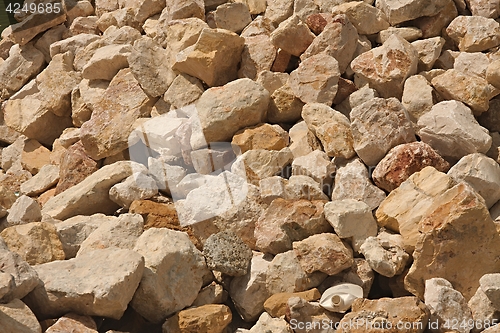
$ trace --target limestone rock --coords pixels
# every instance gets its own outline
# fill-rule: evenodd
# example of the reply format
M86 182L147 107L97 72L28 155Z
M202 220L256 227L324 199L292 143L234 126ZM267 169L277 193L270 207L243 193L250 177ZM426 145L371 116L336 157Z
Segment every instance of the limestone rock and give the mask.
M128 147L128 138L133 129L133 125L136 119L142 116L149 114L154 103L152 99L146 95L129 69L123 69L115 76L99 101L94 104L94 108L91 119L83 124L81 128L80 138L85 148L86 153L95 160L114 155L122 151ZM120 121L116 122L116 117L120 117ZM128 93L123 95L124 88Z
M231 167L231 171L238 176L246 178L247 182L257 186L261 179L273 176L281 172L286 165L290 164L293 159L293 156L289 148L285 148L279 151L260 149L247 151L243 155L239 156Z
M427 166L431 166L442 172L447 172L450 166L440 155L427 144L423 142L413 142L399 145L391 149L387 154L377 165L373 171L372 178L377 186L389 192L393 191L413 174L420 171Z
M265 123L262 124L246 128L236 133L233 137L231 144L236 154L239 150L242 154L249 150L261 149L274 150L280 150L288 146L289 140L289 134L278 125L272 125Z
M25 195L19 196L11 207L9 211L9 215L7 217L7 225L10 226L18 225L33 222L40 222L42 217L40 206L35 200Z
M308 129L306 122L302 121L296 124L290 128L289 133L291 143L289 147L295 159L296 158L307 155L315 150L320 150L321 148L320 144L313 132Z
M473 75L466 74L453 69L449 69L443 74L433 78L431 82L434 87L444 99L460 101L468 105L473 111L476 116L489 109L489 102L492 92L490 87L486 79Z
M359 333L363 332L368 333L373 333L377 332L386 333L398 332L411 333L422 333L427 324L429 317L429 311L423 302L416 297L408 296L407 297L389 298L382 298L377 300L357 299L353 302L352 311L343 317L339 324L339 333ZM363 320L363 324L352 329L349 328L349 323L359 322ZM400 328L396 328L398 322L409 323Z
M95 250L113 247L132 250L134 247L137 240L143 232L143 227L144 225L142 216L135 214L124 214L115 219L109 219L103 222L93 231L87 237L80 245L80 247L76 255L78 257L85 253Z
M334 182L335 185L331 197L332 200L352 199L364 202L369 206L371 210L376 209L386 196L384 191L376 187L370 180L368 170L361 160L357 158L348 161L337 166L337 170Z
M500 41L499 33L500 27L499 23L492 19L479 16L458 16L450 23L446 29L446 32L450 38L457 43L460 51L465 52L480 52L499 45Z
M183 107L193 103L200 98L204 90L202 83L199 79L186 74L180 74L174 79L164 95L164 100L171 105L175 109Z
M109 195L110 199L124 208L129 208L131 203L136 200L149 199L158 193L158 188L154 179L153 178L142 173L134 173L134 174L125 179L123 182L115 185L110 188Z
M121 69L128 67L128 63L127 58L132 50L131 45L109 45L98 49L89 61L83 68L82 74L84 78L91 80L96 80L98 79L110 81Z
M477 152L482 153L487 152L491 145L492 140L486 129L480 126L474 118L471 110L461 102L457 101L443 101L433 106L431 110L420 118L418 122L419 129L418 134L422 141L428 144L439 153L442 157L457 160L466 155Z
M272 202L267 210L263 212L256 224L255 229L256 247L262 251L268 253L277 254L292 249L292 242L301 240L318 233L327 232L331 232L332 228L325 219L323 212L324 201L292 200L286 200L278 198Z
M236 235L232 232L223 231L212 235L204 242L203 253L206 259L208 268L212 270L215 270L230 276L239 276L246 275L249 267L250 262L253 256L250 248Z
M311 44L302 55L301 58L303 61L308 58L318 54L323 54L328 55L336 59L338 63L340 73L344 73L353 58L357 45L358 34L356 29L349 20L346 15L337 15L327 24L319 35L315 38Z
M207 143L222 141L230 141L235 132L240 129L260 123L262 121L269 102L269 93L259 84L254 82L249 79L240 79L232 82L221 88L214 88L206 90L196 104L196 107L205 139ZM241 94L245 94L248 98L240 99Z
M110 220L116 220L118 217L110 216L106 216L103 214L96 214L89 216L85 216L79 215L69 218L64 221L55 224L60 239L62 243L66 259L74 258L79 250L81 245L86 238L102 224Z
M291 199L300 200L298 199L315 200L328 200L328 196L322 191L332 186L325 184L321 185L310 177L302 175L293 175L287 180L279 176L269 177L259 181L261 197L264 202L269 204L276 198Z
M10 302L5 304L0 304L0 311L1 315L0 324L2 328L5 332L28 333L41 333L42 329L37 319L33 313L28 306L18 299L15 299Z
M320 306L319 302L309 302L302 298L298 297L291 297L287 303L287 314L285 317L290 323L296 333L311 333L316 332L319 330L328 332L340 322L341 315L337 313L333 313ZM308 323L304 325L298 323ZM323 323L327 325L322 326Z
M60 11L57 13L55 9L50 13L43 11L30 12L31 15L24 17L22 21L9 27L2 33L7 35L9 40L11 40L17 44L24 45L31 41L36 35L62 23L66 21L66 13L61 13L62 9L61 4L59 7ZM19 13L23 15L23 12ZM25 11L24 14L28 14Z
M267 117L268 121L272 123L289 122L294 122L300 119L301 114L304 104L300 99L296 97L288 82L280 87L275 90L271 95L271 99L269 104L269 108L267 113Z
M199 293L192 306L200 306L210 304L220 304L225 303L228 297L228 293L223 287L223 286L213 281L211 284L201 289Z
M471 187L464 183L460 183L442 194L441 198L434 201L431 211L419 224L419 229L422 233L416 245L413 255L414 261L405 279L405 288L420 298L424 292L424 281L431 277L442 277L449 281L467 300L471 298L479 285L479 280L483 275L497 270L493 257L500 246L500 238L483 200ZM446 270L446 267L465 262L469 264L459 273ZM474 220L475 224L470 224L470 220ZM471 251L463 251L464 247ZM488 261L488 265L482 264ZM450 233L450 229L455 231Z
M394 98L385 99L379 98L375 98L358 106L351 111L351 127L354 143L354 149L358 155L366 165L375 166L386 154L389 150L399 144L411 142L416 140L413 128L406 111L402 104ZM377 121L377 119L384 119L383 123Z
M342 13L346 14L349 20L356 28L359 34L366 35L375 34L382 30L389 28L389 23L384 13L376 7L364 1L351 1L345 2L339 0L340 4L332 9L333 14L337 14Z
M304 175L308 176L312 178L322 186L324 184L332 185L333 175L335 171L335 165L331 163L331 162L327 155L323 152L319 150L315 150L309 154L295 159L292 164L292 175Z
M465 323L469 323L469 320L472 320L472 315L466 301L460 292L455 290L450 282L442 278L432 278L425 281L425 292L424 294L425 304L428 308L430 312L430 322L438 322L438 330L444 332L448 330L445 326L445 322L450 321L456 318L461 318ZM463 333L469 333L470 327L458 327L458 332Z
M447 1L443 0L435 1L422 1L408 0L404 1L386 0L376 0L376 6L386 14L387 18L391 25L395 25L399 23L407 21L423 16L432 16L437 14L447 5Z
M286 310L287 304L289 299L293 297L299 297L308 301L315 301L320 299L321 295L318 289L314 288L309 290L295 293L281 293L275 294L268 298L264 304L264 307L267 313L269 313L273 317L278 318L286 314Z
M249 272L243 276L233 278L229 287L229 293L236 308L244 320L249 321L256 320L264 310L264 304L270 295L266 287L266 281L268 273L268 269L272 258L269 258L261 253L254 253L254 256L251 261Z
M350 113L352 109L359 105L376 97L379 97L377 91L371 88L367 84L359 89L352 93L339 104L334 107L341 112L350 119Z
M284 1L274 0L268 0L267 3L267 7L265 13L265 17L272 21L272 23L276 26L288 18L293 14L294 1L288 0Z
M487 69L490 63L490 60L487 55L480 52L460 52L460 54L456 57L453 65L454 69L466 74L478 76L482 78L486 78Z
M28 264L33 265L45 263L57 260L64 260L65 256L56 228L53 224L45 222L33 222L6 228L0 234L0 236L4 239L10 250L20 255Z
M402 94L404 82L407 78L416 73L419 59L417 51L411 45L408 41L397 35L391 35L382 46L375 48L356 57L351 63L352 70L361 78L368 82L372 88L376 89L381 96L386 98L391 97L396 97L400 98ZM376 59L386 59L382 62Z
M140 170L141 167L134 162L126 161L120 161L109 165L105 166L92 174L80 183L72 187L71 191L65 191L59 194L47 201L42 210L42 214L47 214L58 219L64 219L78 215L89 215L100 212L105 213L112 213L118 206L108 198L109 189L114 185L124 179L133 174L133 168Z
M333 200L325 204L324 211L326 220L331 224L334 229L336 234L341 238L350 238L354 250L358 251L363 242L369 237L377 236L377 225L373 216L370 208L366 203L351 199L345 199L343 200Z
M405 81L402 99L402 103L408 113L409 117L412 122L416 123L421 116L430 111L436 100L436 94L433 88L427 80L426 78L420 75L415 75L410 77Z
M244 47L244 39L232 32L222 29L210 29L206 28L201 31L198 39L194 45L190 46L177 54L175 63L172 69L199 78L211 87L224 85L237 77L237 66L240 61L242 52Z
M102 316L117 319L121 318L137 288L144 270L144 258L135 251L112 248L107 248L86 253L76 258L62 261L56 261L40 265L34 267L43 283L29 294L24 300L39 318L54 318L70 312L75 312L83 315ZM96 271L102 272L98 275L94 274Z
M21 184L21 193L29 196L41 194L52 187L56 185L59 180L59 167L51 164L47 164L42 166L38 172L34 177L27 181Z
M460 9L461 15L466 14L464 13L465 5L465 1L461 0L446 0L443 8L440 12L435 15L431 16L423 16L416 19L412 21L412 24L422 30L423 38L427 38L440 36L442 32L449 24L452 20L456 18Z
M208 304L199 307L183 310L167 320L163 326L163 332L180 333L185 332L216 333L222 333L231 321L232 317L231 310L225 305Z
M131 303L132 307L140 314L150 321L157 323L162 321L168 316L192 304L196 298L202 286L203 277L208 271L202 254L195 247L186 233L162 228L152 228L145 231L137 241L134 250L144 256L146 264L145 273Z
M410 42L416 41L418 39L422 37L422 31L415 27L403 27L397 28L393 27L389 27L388 29L380 31L377 37L376 42L383 44L392 34L396 34L402 37L406 40Z
M4 275L10 280L13 280L13 285L10 286L8 291L3 294L0 298L2 303L10 301L14 299L19 299L23 298L39 284L38 276L35 270L15 252L9 251L7 244L0 237L0 259L3 264L2 270Z
M495 307L487 296L481 288L479 287L473 297L469 300L468 305L472 313L472 317L475 321L479 322L483 322L490 321L488 322L497 321L499 316L497 311ZM483 327L479 328L480 327L474 325L471 330L474 333L480 332ZM496 325L492 327L498 327Z
M295 95L305 103L323 103L327 105L331 105L337 93L339 76L340 78L339 63L335 58L326 54L318 54L309 57L302 61L297 69L291 72L288 83Z
M324 233L313 235L301 241L293 242L293 249L302 268L306 273L311 273L318 271L325 273L329 275L334 275L339 273L343 270L352 266L353 262L353 257L352 250L344 245L338 236L332 233Z
M70 331L81 333L97 333L97 327L95 321L89 316L81 316L74 313L70 313L60 318L51 326L45 331L48 333L62 333Z
M225 29L236 33L240 33L252 20L248 6L244 3L240 2L236 2L232 3L226 3L218 6L214 13L214 19L216 27L221 29Z
M486 78L488 82L497 88L500 87L500 60L495 60L490 63L487 68L486 74Z
M418 53L419 57L418 71L427 71L432 69L435 62L439 57L442 49L445 43L445 39L441 37L434 37L430 38L421 40L417 40L411 43L411 44L415 49Z
M166 6L161 15L166 15L167 21L192 17L196 17L201 19L205 19L205 15L204 2L201 0L178 0L171 2L166 2Z
M305 272L300 263L295 251L291 250L286 252L277 254L270 263L266 280L266 286L270 294L283 293L293 293L307 290L317 286L325 279L326 274L318 271L310 274Z
M339 112L334 110L328 106L317 103L307 104L303 107L302 116L306 123L308 128L316 135L321 142L328 156L335 157L352 158L355 154L353 147L353 140L349 120Z
M409 255L404 250L401 246L394 242L387 242L377 237L368 237L360 247L360 251L364 256L372 269L383 276L390 277L401 274L404 270L405 266L409 259Z
M308 27L297 15L293 15L284 21L280 23L278 27L271 33L270 37L273 44L277 47L295 56L299 56L310 46L316 36L310 31Z
M288 323L283 319L276 318L272 318L268 313L264 312L259 318L255 325L250 329L249 333L267 332L270 331L274 333L290 333L291 331Z
M492 1L476 0L468 0L467 2L473 16L479 16L496 19L499 15L500 9L500 4L497 0Z

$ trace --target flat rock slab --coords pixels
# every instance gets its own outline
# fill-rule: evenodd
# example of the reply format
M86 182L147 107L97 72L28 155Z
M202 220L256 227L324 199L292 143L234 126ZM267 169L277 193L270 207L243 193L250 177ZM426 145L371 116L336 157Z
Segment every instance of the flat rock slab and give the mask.
M43 286L39 286L25 298L26 302L39 318L52 318L61 316L69 312L74 312L85 315L100 316L118 319L122 316L133 296L140 282L144 268L144 258L135 251L113 248L109 248L85 253L74 259L53 262L34 266L40 278L43 282Z

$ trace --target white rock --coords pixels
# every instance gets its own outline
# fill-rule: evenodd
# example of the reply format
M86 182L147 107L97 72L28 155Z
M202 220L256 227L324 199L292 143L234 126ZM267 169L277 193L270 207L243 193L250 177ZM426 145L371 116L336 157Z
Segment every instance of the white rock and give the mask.
M420 117L430 111L435 102L435 95L437 95L427 79L421 75L413 75L405 81L402 99L402 104L408 113L409 117L412 122L416 123Z
M289 333L290 329L289 325L284 319L280 318L274 318L270 316L267 312L263 312L255 324L247 333L259 333L263 332L282 333Z
M439 323L438 324L437 332L445 332L449 330L445 327L445 322L460 318L467 324L472 318L472 314L463 295L459 291L455 290L450 282L442 278L433 278L425 281L425 291L424 295L425 305L430 309L430 321ZM471 327L466 327L462 326L457 328L457 332L464 333L469 333Z
M378 207L380 203L384 200L386 196L384 191L373 185L369 177L368 169L359 158L355 158L339 165L337 165L337 170L334 182L335 186L331 198L333 200L352 199L364 202L373 210Z
M14 203L10 209L7 218L7 225L10 226L28 223L31 222L40 222L42 218L42 213L40 209L40 205L35 200L25 195L21 195Z
M486 153L490 148L492 141L487 129L480 126L475 119L470 109L462 103L457 101L443 101L433 106L431 110L420 118L417 124L420 129L418 133L423 142L428 144L442 156L451 158L457 160L466 155L478 152L481 153Z
M136 200L149 199L158 193L158 188L154 179L142 173L134 173L134 174L125 179L122 183L117 184L111 187L109 193L110 199L125 208L128 208L133 201Z
M101 223L98 228L93 231L81 244L76 256L77 258L86 253L99 249L114 247L131 250L134 248L136 241L143 232L144 222L142 216L138 214L124 214L115 219L109 219Z
M366 203L351 199L345 199L343 200L333 200L325 205L324 211L326 220L331 224L334 229L336 234L341 238L350 238L354 250L359 251L361 246L366 239L371 236L375 237L377 234L377 225L370 208Z
M168 161L163 160L161 157L156 159L149 157L148 162L149 171L151 175L156 182L157 189L160 191L172 196L174 200L179 198L179 195L177 193L176 185L185 177L187 172L186 169L181 166L168 164Z
M391 277L402 273L409 258L409 255L405 252L401 246L392 242L384 242L375 237L370 237L360 246L360 251L364 256L372 269L382 275L387 277Z
M136 243L134 250L144 256L146 268L140 284L132 300L131 305L137 312L150 321L156 323L162 322L170 315L192 304L198 295L203 283L203 276L207 274L207 269L203 255L195 247L189 239L188 235L182 232L161 228L151 228L144 232Z
M393 98L386 99L380 98L375 98L358 106L351 111L351 128L354 141L354 150L367 166L375 166L386 154L390 149L400 144L405 143L412 142L416 140L412 124L404 107L397 99ZM384 119L384 122L376 121L379 119Z
M306 122L302 121L296 124L290 128L289 133L291 143L289 147L295 159L296 158L307 155L315 150L321 149L321 145L316 137L313 132L308 129Z
M463 73L468 74L479 76L486 79L486 74L490 61L487 55L480 52L461 52L455 59L454 66L453 68Z
M135 251L113 248L107 248L86 253L76 258L62 261L55 261L34 267L43 283L23 299L39 318L52 318L61 316L69 312L75 312L83 315L102 316L117 319L121 318L138 286L144 271L144 258Z
M326 184L331 185L333 180L333 175L335 171L335 165L333 164L325 153L319 150L315 150L307 155L301 157L295 158L292 164L292 175L303 175L308 176L312 178L321 185Z
M448 175L458 181L463 181L467 183L479 193L485 200L487 207L490 208L500 199L500 188L497 187L500 182L500 167L496 161L480 153L474 153L463 157L448 171Z

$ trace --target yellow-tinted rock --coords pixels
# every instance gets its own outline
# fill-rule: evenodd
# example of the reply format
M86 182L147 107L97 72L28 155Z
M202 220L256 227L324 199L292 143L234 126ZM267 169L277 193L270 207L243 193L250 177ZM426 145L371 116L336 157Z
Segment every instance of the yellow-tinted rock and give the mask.
M209 304L199 307L181 311L174 316L167 320L163 327L163 333L186 333L190 332L205 333L222 333L225 328L231 322L232 316L230 309L224 305Z
M281 293L275 294L270 297L265 301L264 306L265 310L273 317L277 318L285 315L288 301L289 298L294 297L299 297L308 301L315 301L320 299L321 295L318 289L314 288L309 290L301 292L293 293Z

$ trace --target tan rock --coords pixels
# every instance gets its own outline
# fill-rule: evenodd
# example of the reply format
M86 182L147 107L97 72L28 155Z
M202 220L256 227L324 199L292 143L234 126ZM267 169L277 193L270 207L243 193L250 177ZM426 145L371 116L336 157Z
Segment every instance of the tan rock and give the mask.
M222 333L231 321L232 317L231 310L225 305L208 304L198 307L181 311L174 316L168 319L162 327L164 332L180 333L183 332L194 331L202 333Z
M399 144L411 142L416 140L413 128L407 112L401 103L395 98L384 99L380 98L375 98L358 106L351 111L351 128L354 142L353 145L356 152L366 165L375 166L386 154L389 150ZM376 119L384 119L384 124L379 124Z
M500 245L500 237L486 207L482 198L470 187L464 183L460 183L444 193L434 202L429 214L419 223L419 229L423 234L417 242L413 255L414 261L405 279L405 288L420 298L424 293L424 281L431 277L442 277L449 281L467 300L471 298L479 285L479 280L484 274L495 272L498 264L493 259L497 249ZM465 262L469 263L462 272L450 271L445 268ZM469 223L472 219L477 222L472 225ZM476 232L471 232L469 228L473 228ZM462 251L466 247L470 251ZM450 228L455 231L450 234Z
M362 244L368 237L377 235L377 225L373 217L371 209L366 203L351 199L345 199L343 200L333 200L325 204L324 211L326 220L331 224L334 229L336 234L342 239L347 238L351 240L352 247L355 251L359 251L359 249Z
M113 79L99 101L93 105L94 109L91 119L82 125L80 137L83 145L87 154L95 160L114 155L122 151L128 147L128 142L129 136L132 131L135 120L140 117L149 114L154 103L152 99L146 95L129 69L123 69ZM129 92L125 97L122 93L124 88ZM119 114L121 122L114 121Z
M12 46L9 52L9 56L0 66L0 99L4 100L9 98L37 74L41 71L44 64L44 55L31 44L20 46Z
M401 37L393 34L386 41L382 46L373 49L360 55L352 61L351 66L352 70L361 78L369 83L372 88L376 89L381 96L386 98L391 97L400 97L402 94L404 82L408 77L416 73L418 64L418 54L411 44ZM388 59L382 62L376 59Z
M228 294L226 290L224 290L223 286L213 281L211 284L201 289L201 290L194 302L192 306L196 307L209 304L220 304L225 303L228 297Z
M276 89L271 95L271 99L269 104L269 108L267 113L267 117L268 121L273 123L288 122L294 122L300 119L302 110L304 103L300 99L296 97L292 89L288 83L287 83L282 86Z
M489 109L489 102L492 92L488 82L483 78L477 76L469 75L453 69L449 69L443 74L432 79L432 84L439 94L444 98L448 100L456 100L465 103L473 110L474 114L479 115Z
M237 66L240 61L242 52L244 47L244 39L232 32L222 29L205 29L202 30L196 43L177 54L175 63L173 69L180 72L185 73L198 78L205 82L209 87L224 85L237 77Z
M290 128L289 133L291 143L289 147L295 159L296 158L307 155L315 150L321 150L321 146L320 143L316 137L313 132L308 129L306 122L301 121Z
M335 185L331 197L332 200L353 199L364 202L373 210L378 207L380 203L384 200L386 196L383 190L380 189L371 182L367 168L359 158L355 158L344 162L337 163L337 170L334 182Z
M448 36L456 42L461 52L480 52L496 46L500 44L500 39L499 34L500 28L500 24L493 19L477 16L458 16L450 23L446 29Z
M373 171L372 178L377 186L389 192L393 191L413 174L420 171L426 167L431 166L442 172L447 172L450 166L440 155L427 144L423 142L412 142L414 143L402 144L391 149L388 153L377 165Z
M343 101L339 104L335 106L336 110L342 112L350 120L350 113L353 108L365 102L374 98L379 97L377 91L371 88L367 84L352 93Z
M10 227L2 231L0 234L8 246L10 250L18 254L27 262L31 265L41 264L57 260L64 260L65 256L57 231L53 224L44 222L34 222L26 224Z
M345 158L350 158L354 156L353 141L349 120L339 112L323 104L315 103L311 104L306 104L303 109L302 116L306 123L308 128L316 135L321 142L328 156L332 157L339 156Z
M270 94L272 94L278 89L284 86L288 80L289 76L289 73L274 72L267 70L263 70L257 75L256 81L269 91Z
M34 266L43 284L40 285L24 299L36 315L42 319L58 317L73 311L81 315L100 316L116 319L121 318L138 286L144 271L144 258L135 251L112 248L93 251L72 259L52 262ZM96 275L97 270L102 274Z
M128 67L128 62L127 58L132 50L131 45L108 45L97 50L87 64L83 67L82 76L87 79L92 80L112 80L115 75L122 69Z
M334 275L339 273L343 270L352 266L353 262L353 258L352 249L344 245L338 236L332 233L323 233L319 234L313 235L301 241L293 242L293 249L302 268L306 273L311 273L318 271L325 273L329 275Z
M242 31L240 35L245 38L264 34L265 35L270 35L271 32L275 30L275 27L269 19L265 16L259 15ZM236 2L241 2L241 0ZM263 0L256 0L261 1Z
M304 156L295 158L292 164L292 175L305 175L310 177L320 184L321 188L325 184L331 186L335 169L335 165L333 164L325 153L319 150L316 150Z
M37 319L33 313L28 306L18 299L15 299L8 303L4 304L0 304L0 312L2 315L0 320L0 324L3 330L7 332L26 333L41 333L42 329Z
M33 199L25 195L19 196L10 208L9 213L6 220L5 226L11 226L29 223L30 222L38 222L42 220L41 210L39 204Z
M21 193L29 196L41 194L52 187L56 185L59 179L59 167L54 165L48 164L43 166L35 176L26 182L21 185Z
M172 63L175 59L175 55L184 49L195 44L204 28L209 28L206 22L196 17L169 21L164 16L160 16L158 22L159 28L155 40L159 42L170 54Z
M436 103L436 93L427 79L421 75L413 75L405 81L402 99L402 103L408 113L410 120L414 123L418 122L419 118L431 110L432 106Z
M66 39L55 41L49 46L49 55L51 58L56 55L61 53L65 53L71 51L74 56L77 56L79 52L82 52L89 45L96 41L99 41L96 43L100 43L100 37L96 35L92 34L78 34L80 35L73 36ZM86 62L80 67L75 66L75 70L76 69L80 71ZM92 54L90 54L86 60L87 61L91 59Z
M166 103L170 104L170 107L176 109L184 107L197 101L204 91L202 83L199 79L186 74L180 74L174 79L164 95L164 99Z
M192 17L196 17L201 19L205 19L205 13L204 2L200 0L178 0L173 2L167 2L165 8L162 13L162 15L165 15L168 20L182 19Z
M265 34L262 34L245 38L245 46L243 50L242 57L241 66L238 72L239 78L246 77L254 80L260 72L270 70L276 58L277 48L272 43L269 36Z
M446 0L444 8L440 12L435 15L431 16L423 16L416 19L412 21L412 24L420 29L421 29L423 36L421 37L426 38L437 37L441 35L443 28L446 28L452 20L456 18L458 14L458 10L457 10L460 6L460 2L464 5L460 10L461 15L466 14L462 11L465 9L465 0Z
M240 129L261 123L267 109L269 102L269 93L259 84L254 82L249 79L238 79L220 88L212 88L204 92L196 104L196 110L197 110L203 132L205 142L209 143L211 142L230 141L235 132ZM244 93L248 98L243 99L239 97Z
M432 16L437 14L447 5L447 1L443 0L437 1L415 1L411 0L403 1L378 0L375 5L382 10L386 15L392 26L402 22L407 21L423 16Z
M487 69L490 63L489 59L486 55L481 52L460 52L454 63L454 69L455 69L465 74L470 75L478 76L484 78L486 78Z
M337 93L339 76L340 78L339 64L335 58L326 54L318 54L309 57L302 61L297 69L291 72L288 82L295 96L305 103L322 103L327 105L331 105Z
M361 35L368 35L377 33L382 30L389 28L389 24L384 13L377 8L363 1L351 1L342 3L337 6L332 8L332 14L338 14L342 13L346 14L349 20L356 28Z
M500 3L496 0L491 1L477 0L468 0L467 3L470 9L473 16L479 16L496 19L499 15L500 11Z
M422 333L428 322L429 316L429 311L423 302L416 297L406 296L408 297L388 298L382 298L377 300L357 299L353 303L351 312L344 316L339 324L339 333L345 333L349 332L354 333L373 333L377 332L384 333L394 333L398 332L413 333ZM353 329L349 328L349 323L359 322L363 320L363 325L358 326ZM405 323L404 327L397 327L397 323Z
M384 240L379 233L379 236L375 237L372 236L367 238L360 247L360 253L362 253L368 263L373 270L383 276L390 277L402 274L409 259L409 255L404 250L402 246L400 246L399 242L391 241L391 238ZM394 236L401 238L398 234Z
M116 210L118 206L108 198L109 189L115 184L131 175L135 171L132 169L141 170L140 166L129 161L120 161L113 164L105 166L97 171L80 183L72 187L71 191L65 191L48 200L42 209L42 213L47 214L58 219L65 219L77 215L91 215L99 212L110 213Z
M246 333L253 333L264 332L270 330L277 333L290 333L290 327L288 323L284 319L278 318L273 318L265 311L259 318L255 325ZM234 332L241 333L237 331ZM243 333L245 332L240 332Z
M445 43L444 38L440 37L435 37L426 39L418 40L411 43L411 44L415 49L418 53L419 58L418 71L427 71L432 69L436 60L439 58L442 49Z
M36 11L31 15L27 16L20 22L12 25L1 34L6 36L15 43L20 45L24 45L31 41L38 34L62 23L66 22L66 13L63 12L63 8L59 4L59 11L55 10L50 13L43 11Z
M497 88L500 87L500 60L497 60L490 63L487 68L486 74L486 78L488 82L489 83Z
M292 242L302 240L314 234L325 232L331 232L332 228L325 219L323 212L324 201L294 200L286 200L279 198L274 200L264 213L263 212L255 226L256 247L262 251L268 253L277 254L292 249Z
M104 80L96 80L92 81L85 79L83 79L78 86L73 89L71 96L72 121L74 126L81 127L84 122L89 121L94 107L94 103L98 102L104 92L109 85L109 82Z
M289 142L289 134L278 125L271 125L266 123L246 128L239 131L233 137L231 144L236 153L240 152L244 153L249 150L261 149L272 150L280 150L288 146Z
M70 25L69 30L72 36L80 34L92 34L99 35L99 30L97 26L97 22L98 20L97 16L91 16L87 17L76 17ZM89 3L91 2L83 1L82 2L91 4Z
M45 332L50 333L63 333L67 332L88 333L97 333L97 326L91 316L81 316L74 313L70 313L58 319L53 325L48 328Z
M326 25L322 31L314 40L311 44L301 56L302 61L312 56L323 53L337 59L340 73L344 73L353 58L357 45L358 34L356 29L344 13L333 17L332 22Z
M252 20L250 13L249 7L245 3L239 2L235 2L233 3L226 3L218 6L214 13L214 19L216 27L221 29L225 29L236 33L240 33Z
M116 27L120 28L128 26L136 29L140 29L140 22L136 21L136 16L133 8L129 7L124 7L126 8L121 8L108 13L104 13L97 21L97 25L100 31L104 32L111 27Z
M159 44L149 37L142 37L134 42L133 47L127 57L127 61L130 67L132 73L146 94L153 97L157 97L164 94L172 83L175 77L175 73L167 66L163 65L168 62L168 54Z
M270 34L271 41L275 46L295 56L299 56L310 46L316 36L311 32L306 24L300 20L298 16L294 15L280 23L278 27Z
M308 301L315 301L320 299L321 295L318 289L314 288L309 290L301 292L293 293L278 293L273 295L266 300L264 304L264 307L267 313L268 313L273 317L278 318L285 315L288 301L289 298L295 297L299 297Z
M441 155L445 158L449 157L455 161L466 155L477 152L484 153L488 151L491 145L492 140L487 130L479 125L473 116L472 111L462 103L457 101L444 101L433 106L431 110L420 118L418 122L419 131L418 134L423 142L427 143Z
M127 7L132 7L135 12L135 20L141 23L144 23L146 19L160 13L167 4L162 0L147 0L137 1L123 0L119 0L118 3L120 8Z
M276 0L268 0L267 3L267 7L265 13L265 17L272 21L275 26L276 26L290 17L293 13L294 1L288 0L284 1Z

